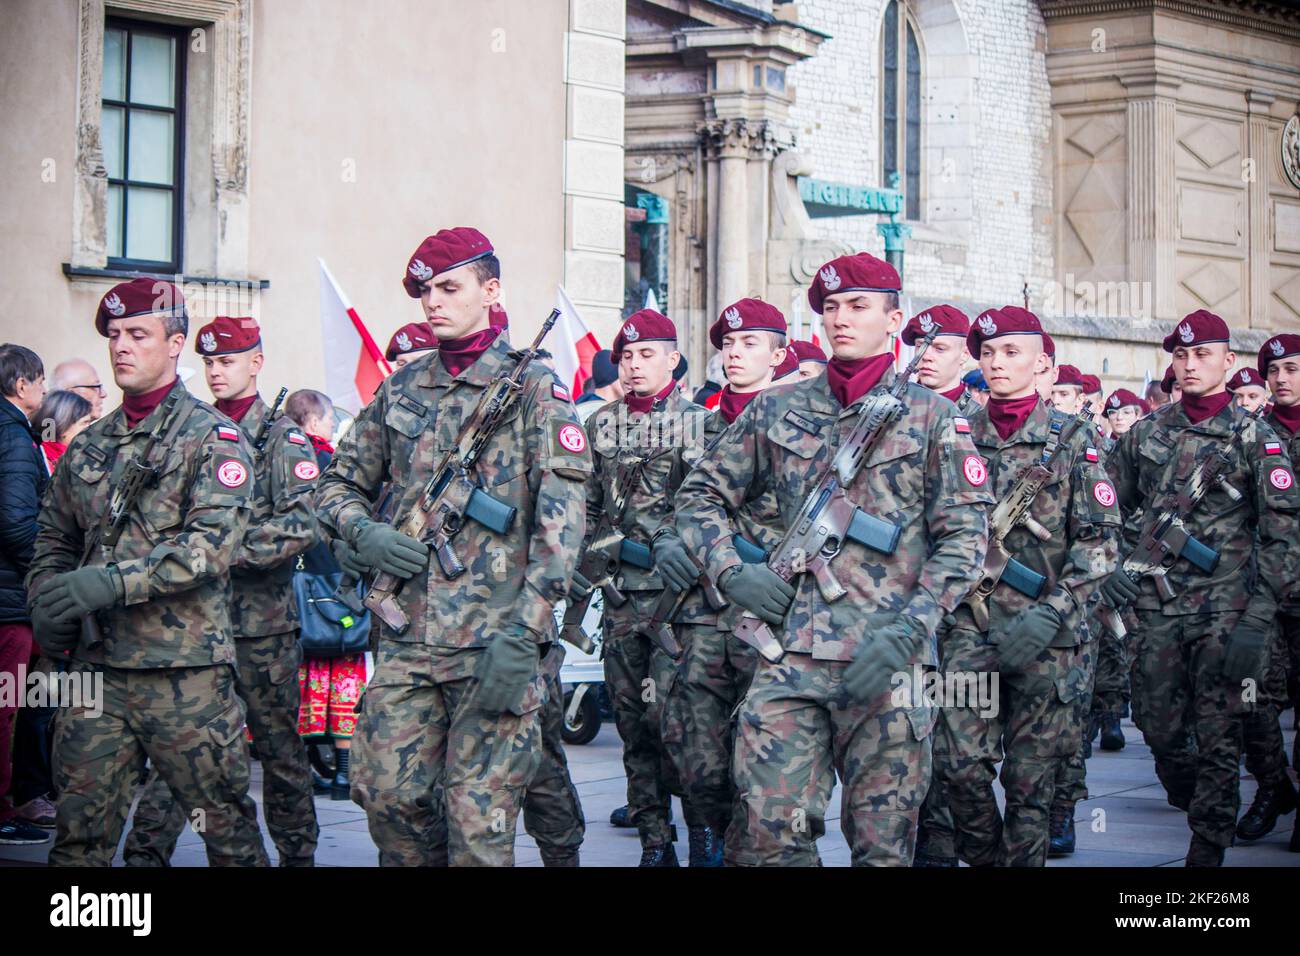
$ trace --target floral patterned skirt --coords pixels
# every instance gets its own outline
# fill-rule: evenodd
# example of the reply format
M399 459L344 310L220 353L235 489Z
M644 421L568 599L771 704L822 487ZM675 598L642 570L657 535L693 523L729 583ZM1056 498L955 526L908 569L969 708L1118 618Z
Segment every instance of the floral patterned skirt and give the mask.
M299 674L301 697L298 728L300 736L327 736L337 738L349 738L353 735L356 724L355 706L365 686L366 680L364 652L327 659L306 658L300 667Z

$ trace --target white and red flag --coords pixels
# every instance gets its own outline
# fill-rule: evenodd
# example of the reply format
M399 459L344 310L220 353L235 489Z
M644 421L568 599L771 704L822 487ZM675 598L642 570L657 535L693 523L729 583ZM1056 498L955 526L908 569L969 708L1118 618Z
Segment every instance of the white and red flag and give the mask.
M320 263L320 311L325 369L324 390L334 404L355 415L372 400L375 392L391 369L365 325L321 258Z
M549 348L553 356L556 373L562 383L568 387L575 402L585 383L592 376L592 363L595 355L600 349L597 339L585 324L563 287L558 286L556 305L561 315L552 332L552 344Z

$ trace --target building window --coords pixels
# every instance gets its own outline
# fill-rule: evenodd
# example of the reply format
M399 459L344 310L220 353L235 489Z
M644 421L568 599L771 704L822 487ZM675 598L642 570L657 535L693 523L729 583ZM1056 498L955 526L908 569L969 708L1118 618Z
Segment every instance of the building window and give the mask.
M893 185L893 176L897 173L897 187L904 192L906 219L920 219L921 145L921 59L918 40L919 31L905 3L890 0L885 9L882 42L883 83L882 94L882 165L885 186Z
M161 25L109 19L105 25L102 89L102 143L108 178L107 213L107 245L109 267L181 272L184 67L184 33Z

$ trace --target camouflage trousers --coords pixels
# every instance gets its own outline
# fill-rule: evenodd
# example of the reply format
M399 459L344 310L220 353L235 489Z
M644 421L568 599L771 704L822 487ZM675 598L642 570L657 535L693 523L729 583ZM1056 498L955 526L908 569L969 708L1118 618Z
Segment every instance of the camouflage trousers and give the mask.
M1225 849L1233 843L1239 805L1239 769L1245 721L1251 707L1240 688L1222 674L1227 638L1239 617L1239 611L1166 616L1157 610L1138 610L1138 627L1132 649L1133 718L1153 754L1157 775L1174 804L1187 806L1190 829L1206 841Z
M1049 814L1062 765L1079 750L1082 735L1080 698L1085 698L1088 678L1085 647L1047 647L1022 670L1001 672L997 648L985 634L965 628L951 628L941 637L940 652L945 687L953 685L960 674L998 674L998 705L993 713L982 712L978 706L943 706L934 759L939 764L953 818L957 856L972 866L1044 866L1049 843ZM998 761L1002 763L1000 778L1005 792L1005 814L999 813L993 787Z
M1300 715L1300 613L1282 613L1277 617L1283 645L1286 651L1288 704ZM1300 733L1294 737L1291 761L1292 767L1300 771Z
M366 811L371 836L379 850L381 866L513 865L515 830L526 787L535 775L542 758L541 715L544 682L540 672L530 684L522 703L513 711L489 712L475 706L476 674L483 648L450 648L385 640L380 642L374 674L358 705L358 726L352 742L351 798Z
M1098 638L1096 642L1096 671L1095 684L1092 694L1092 714L1124 716L1128 713L1131 696L1127 642L1116 637L1098 624Z
M563 746L564 696L559 677L565 654L563 645L556 642L550 645L541 662L541 672L544 682L544 700L541 712L541 738L542 750L540 764L525 793L523 805L524 829L537 844L544 863L549 865L574 863L585 834L585 820L577 791L571 779Z
M843 784L840 824L855 866L910 866L915 848L917 818L929 784L931 772L931 735L936 715L933 706L895 707L887 693L865 705L849 699L841 681L846 662L817 660L806 654L787 653L779 664L760 659L749 690L740 707L733 763L737 795L733 819L724 841L727 865L819 866L816 841L825 831L825 816L837 775Z
M210 866L267 866L254 801L248 796L249 762L244 736L245 708L237 695L234 669L226 665L170 669L130 670L76 662L69 669L77 674L103 673L102 714L81 706L60 709L55 718L53 769L58 796L56 834L48 860L51 866L110 866L121 836L133 796L147 757L174 794L181 810L204 839Z
M1245 719L1243 742L1245 768L1261 786L1285 786L1289 781L1287 770L1288 765L1280 719L1281 714L1289 705L1287 684L1288 678L1289 652L1279 618L1269 641L1266 668L1254 707Z
M297 731L300 696L298 669L302 656L294 631L237 640L236 694L244 701L255 754L262 766L264 814L281 866L312 866L318 835L310 769L304 744ZM185 815L156 767L150 774L135 811L123 851L128 866L168 866L186 822Z
M676 663L649 638L637 632L637 628L650 620L661 591L628 591L626 604L616 608L606 599L603 612L604 658L605 677L618 733L623 742L623 761L626 775L629 818L637 828L643 848L676 842L676 830L670 823L671 795L683 793L679 779L665 753L662 739L663 705L672 693ZM699 824L688 801L682 802L689 826Z
M661 731L666 756L672 765L695 815L722 836L732 817L735 794L732 765L736 710L752 680L758 654L715 624L685 624L674 627L684 651L664 707Z
M916 856L924 856L937 859L952 859L956 857L954 824L946 789L937 760L932 763L930 784L918 818Z
M1076 700L1076 719L1082 730L1077 750L1060 764L1056 779L1056 786L1052 805L1057 808L1072 808L1079 802L1087 799L1085 744L1097 699L1094 692L1099 666L1094 666L1101 650L1096 641L1080 645L1080 664L1087 672L1087 685L1084 692Z

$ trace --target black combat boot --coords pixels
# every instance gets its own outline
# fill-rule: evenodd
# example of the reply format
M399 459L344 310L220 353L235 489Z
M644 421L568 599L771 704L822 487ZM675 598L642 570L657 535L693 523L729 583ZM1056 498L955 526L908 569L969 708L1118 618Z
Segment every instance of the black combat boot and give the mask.
M630 820L629 807L626 805L622 805L610 813L610 825L617 828L630 828L634 826Z
M723 867L723 841L711 826L693 826L688 829L689 867Z
M349 770L350 750L343 748L335 748L335 764L336 772L331 785L331 800L336 801L350 800L350 787Z
M1072 854L1076 847L1076 837L1073 817L1074 804L1051 807L1049 823L1049 843L1048 858L1058 858Z
M1122 750L1126 746L1126 741L1120 723L1120 718L1114 714L1103 714L1100 721L1101 733L1100 746L1101 750L1111 752Z
M642 854L638 867L680 867L672 844L660 844L643 847Z
M1221 867L1224 861L1225 849L1209 842L1198 835L1193 834L1185 862L1185 867Z
M1255 798L1247 812L1239 821L1236 831L1237 838L1244 840L1257 840L1265 836L1273 830L1279 817L1291 812L1297 805L1297 792L1289 780L1284 778L1278 786L1259 786Z

